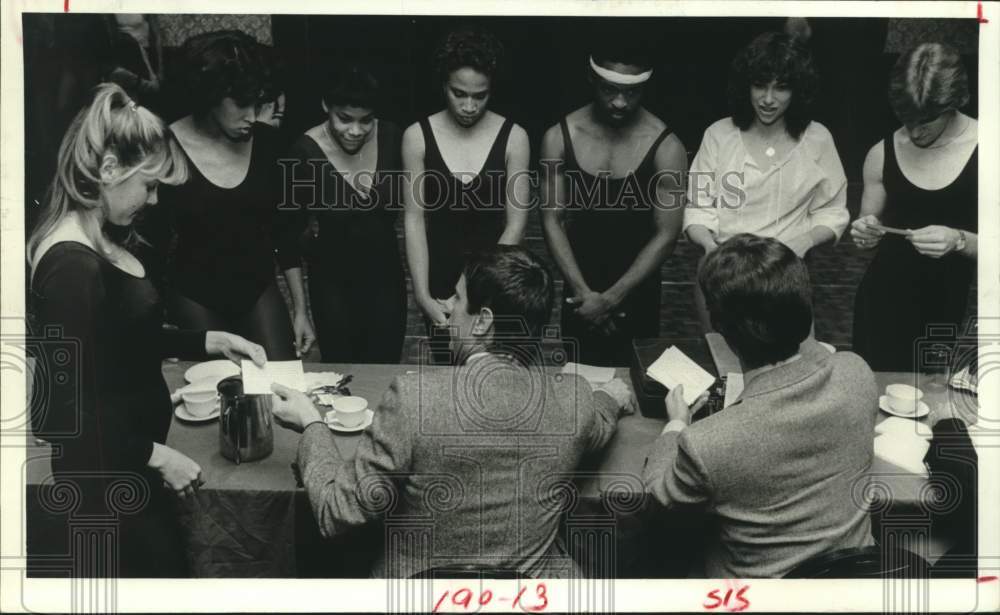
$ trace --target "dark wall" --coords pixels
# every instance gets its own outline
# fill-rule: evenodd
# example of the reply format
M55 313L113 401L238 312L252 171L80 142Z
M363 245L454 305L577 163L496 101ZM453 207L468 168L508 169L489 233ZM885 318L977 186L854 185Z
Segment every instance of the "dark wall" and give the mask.
M405 125L442 107L441 89L432 76L432 49L449 30L467 25L489 29L504 43L507 53L494 87L493 109L518 121L530 134L535 157L543 131L563 115L587 101L586 61L591 41L623 33L650 46L656 69L643 103L672 127L691 154L697 150L705 127L728 114L725 91L729 64L736 52L760 32L782 29L783 18L679 18L479 17L277 15L272 18L274 44L286 64L282 73L289 96L285 131L290 139L322 120L318 86L332 64L356 58L375 67L388 91L383 116ZM100 76L100 61L106 51L108 30L99 14L24 14L26 121L29 198L38 198L53 174L56 149L67 124ZM897 125L886 101L887 74L896 57L884 52L888 19L816 18L808 20L813 33L810 44L821 74L821 91L815 115L834 135L849 178L858 179L865 151ZM184 113L184 91L173 89L173 102L160 111L169 122ZM176 49L166 48L167 84L176 83ZM975 55L966 55L975 98L977 69ZM976 114L975 101L968 111Z

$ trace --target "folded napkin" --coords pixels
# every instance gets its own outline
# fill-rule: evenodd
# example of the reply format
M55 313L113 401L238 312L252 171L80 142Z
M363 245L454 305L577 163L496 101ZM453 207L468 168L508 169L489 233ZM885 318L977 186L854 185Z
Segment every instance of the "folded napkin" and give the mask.
M874 450L875 456L910 473L925 477L929 476L928 472L923 460L930 445L929 441L916 435L903 435L895 433L887 433L877 436L874 440Z
M327 372L308 372L304 374L305 387L309 390L324 386L337 386L343 379L345 375L332 371Z
M928 440L932 437L932 432L930 427L923 423L910 419L895 417L890 417L875 426L875 434L887 434L907 436L916 436Z
M966 366L952 377L949 383L952 388L968 391L973 394L977 394L978 386L978 379L977 374L972 372L968 366Z
M582 364L572 362L568 362L562 368L561 373L566 374L575 374L581 376L593 386L598 386L611 381L615 375L615 369L611 367L601 367Z

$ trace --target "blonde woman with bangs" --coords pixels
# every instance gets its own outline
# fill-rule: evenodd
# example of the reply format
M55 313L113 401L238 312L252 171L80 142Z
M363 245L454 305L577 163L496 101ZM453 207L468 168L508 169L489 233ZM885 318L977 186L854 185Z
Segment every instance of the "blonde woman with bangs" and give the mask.
M136 104L118 85L104 84L98 87L92 102L75 117L60 145L56 175L46 197L45 209L27 243L31 275L31 310L38 328L49 336L37 355L42 374L56 366L68 366L69 380L35 383L44 398L32 416L34 435L51 443L51 464L56 487L74 493L79 500L78 514L112 515L117 525L117 557L101 557L102 568L88 571L86 576L173 577L186 575L179 531L170 494L189 499L203 481L199 465L165 444L173 407L160 367L163 357L219 354L234 360L249 358L262 365L266 359L263 348L241 337L222 332L164 330L161 301L136 250L142 241L131 227L140 211L156 204L158 185L183 183L188 171L170 132L156 115ZM127 490L126 502L113 496Z

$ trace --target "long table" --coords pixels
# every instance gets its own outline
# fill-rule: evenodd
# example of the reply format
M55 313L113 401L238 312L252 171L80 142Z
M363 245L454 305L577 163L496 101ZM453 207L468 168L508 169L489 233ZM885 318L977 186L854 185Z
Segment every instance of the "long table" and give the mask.
M190 423L174 418L166 444L185 453L200 465L206 481L195 500L188 500L180 512L189 539L188 552L196 576L233 577L254 576L283 577L350 574L351 568L315 566L327 553L336 552L320 539L303 489L297 486L292 469L300 435L274 425L274 452L265 459L236 465L219 454L219 422ZM666 421L634 414L620 419L617 432L602 455L580 471L577 486L579 497L588 508L584 516L598 514L621 522L619 529L636 537L643 535L643 524L617 518L638 507L622 503L644 497L640 476L649 445L657 438ZM975 421L975 398L946 387L942 376L901 373L876 374L880 388L899 381L922 388L931 413L919 421L929 426L942 418L957 416L970 423ZM925 478L876 458L870 473L881 488L872 490L872 507L890 506L920 509L926 500L934 497ZM394 377L418 367L401 365L378 365L306 364L306 372L334 371L355 376L350 386L352 393L367 398L374 408ZM27 465L28 486L38 484L49 474L48 457L36 450ZM164 362L163 374L171 391L184 385L183 373L192 363ZM335 433L334 443L343 458L352 459L361 438L360 434ZM378 529L343 539L340 549L368 549L379 536ZM622 368L616 374L628 382L628 371ZM645 541L637 539L636 549ZM878 421L888 418L883 412ZM618 553L620 559L630 554Z

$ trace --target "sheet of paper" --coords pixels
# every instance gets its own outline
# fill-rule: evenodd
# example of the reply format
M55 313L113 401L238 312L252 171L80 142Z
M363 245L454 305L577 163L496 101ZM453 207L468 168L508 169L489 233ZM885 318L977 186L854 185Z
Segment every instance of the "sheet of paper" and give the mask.
M726 378L726 387L723 408L726 408L736 402L744 388L743 373L729 372Z
M563 366L561 371L565 374L576 374L581 376L592 385L600 385L611 381L615 375L615 369L612 367L601 367L569 362Z
M709 346L716 368L717 373L722 374L731 373L742 373L741 365L738 358L720 334L716 332L711 332L704 335Z
M305 378L301 360L285 361L268 361L263 368L259 368L249 360L243 360L242 365L242 373L244 394L271 394L271 384L275 382L299 391L305 391Z
M887 233L902 235L909 235L910 231L903 229L881 225L875 224L870 224L871 227L881 231Z
M685 403L690 405L715 382L715 378L687 356L675 346L670 346L647 370L647 375L672 390L679 385L683 385Z
M916 436L925 439L930 439L933 435L930 427L923 423L909 419L897 417L890 417L875 426L874 430L876 434L889 434L907 436Z
M916 475L927 477L928 473L923 459L930 445L928 441L915 435L887 434L878 435L874 440L874 452L877 457L899 468Z

